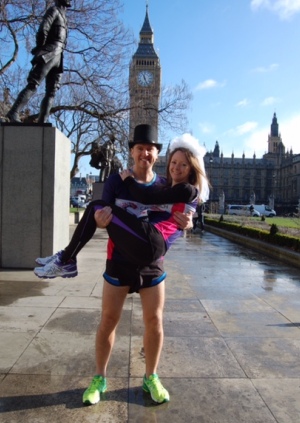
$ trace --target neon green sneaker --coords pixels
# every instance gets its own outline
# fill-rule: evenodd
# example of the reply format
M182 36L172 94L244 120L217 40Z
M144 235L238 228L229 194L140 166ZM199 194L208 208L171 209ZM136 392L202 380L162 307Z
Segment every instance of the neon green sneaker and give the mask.
M92 380L91 384L89 386L85 391L83 395L83 403L87 405L92 405L98 403L100 400L100 393L104 393L107 389L107 387L106 378L98 375L96 375Z
M143 380L143 390L148 393L150 393L152 400L158 403L162 403L170 401L170 397L168 392L163 386L159 379L158 375L157 374L153 374L148 377L147 379L145 374Z

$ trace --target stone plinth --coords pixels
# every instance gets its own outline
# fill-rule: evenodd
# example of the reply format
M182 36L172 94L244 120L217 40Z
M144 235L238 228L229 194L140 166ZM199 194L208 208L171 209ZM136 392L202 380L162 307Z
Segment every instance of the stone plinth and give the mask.
M97 182L93 183L93 200L97 200L102 199L103 188L104 186L104 182Z
M69 209L70 187L70 141L57 129L48 125L43 126L35 125L29 126L4 124L0 126L0 267L7 268L33 268L35 264L35 257L51 255L66 246L69 241Z

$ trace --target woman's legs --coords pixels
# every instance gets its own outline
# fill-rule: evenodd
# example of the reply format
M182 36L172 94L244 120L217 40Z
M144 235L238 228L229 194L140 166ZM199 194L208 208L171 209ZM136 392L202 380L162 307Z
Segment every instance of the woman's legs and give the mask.
M95 200L90 203L86 209L75 230L72 237L70 242L66 248L62 251L61 256L61 261L64 263L70 259L74 259L80 251L93 236L96 230L96 223L94 218L95 206L100 203L104 203L100 200Z
M85 211L83 216L79 222L76 228L69 244L63 251L61 255L61 262L67 262L70 258L74 259L80 251L93 236L96 230L96 223L94 217L95 210L102 208L108 205L112 208L113 215L113 219L109 226L106 228L110 237L119 250L131 261L135 262L139 265L143 263L148 263L164 255L166 251L165 247L165 243L160 233L151 225L146 222L143 222L118 206L108 204L101 200L96 200L91 202Z
M106 228L109 236L120 253L129 261L139 266L148 264L166 254L166 244L161 234L153 225L148 222L144 221L129 213L125 210L115 205L109 205L112 210L113 217L110 223ZM104 208L107 204L103 202L101 206L99 201L94 210Z

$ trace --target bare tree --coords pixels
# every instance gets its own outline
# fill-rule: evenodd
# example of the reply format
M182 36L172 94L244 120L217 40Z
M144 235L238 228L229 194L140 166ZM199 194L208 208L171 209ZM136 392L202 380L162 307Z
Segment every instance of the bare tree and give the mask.
M127 148L129 106L128 91L128 64L133 51L136 46L132 32L124 27L119 18L122 7L120 0L72 0L72 8L67 11L69 33L67 45L64 54L64 72L61 87L55 98L55 105L51 109L51 120L71 141L74 160L71 172L71 177L77 173L80 158L91 153L92 143L96 140L105 141L113 134L117 140L119 154L126 158ZM0 40L1 46L0 69L0 88L2 92L9 90L12 101L26 84L26 77L30 68L31 57L29 53L35 45L35 36L40 20L53 1L33 0L0 0ZM158 110L161 126L168 129L183 130L186 126L185 113L191 97L186 84L182 81L180 85L162 90L160 110ZM37 118L41 99L43 95L42 87L30 101L27 112L24 116L24 121L33 121Z

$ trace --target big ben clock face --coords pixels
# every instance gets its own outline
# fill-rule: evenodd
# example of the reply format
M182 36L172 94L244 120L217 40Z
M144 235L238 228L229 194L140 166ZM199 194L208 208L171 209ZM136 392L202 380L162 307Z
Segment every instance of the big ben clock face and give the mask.
M137 76L137 80L139 84L140 85L146 87L151 85L152 83L154 78L153 73L147 70L143 70L145 71L140 71Z

